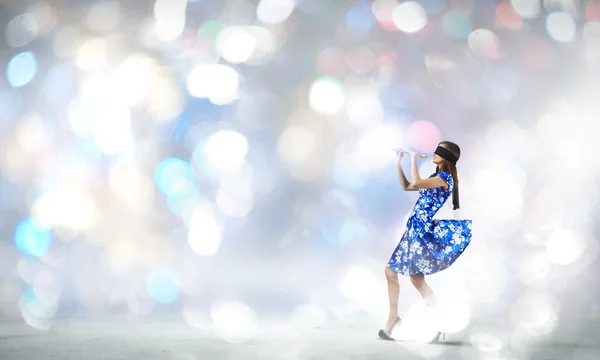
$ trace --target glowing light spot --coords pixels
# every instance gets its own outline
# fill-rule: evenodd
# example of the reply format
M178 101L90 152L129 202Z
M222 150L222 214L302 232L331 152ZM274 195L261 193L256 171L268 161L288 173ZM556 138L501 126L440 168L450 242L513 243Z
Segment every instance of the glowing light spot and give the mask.
M427 15L424 9L419 3L411 1L407 1L398 5L392 12L392 18L395 25L402 31L409 33L417 32L425 26L427 22Z
M251 190L243 184L227 183L220 187L217 192L216 199L216 203L219 208L224 214L235 217L244 217L250 212L254 204L254 196Z
M411 147L418 151L427 152L435 149L441 140L441 133L435 125L428 121L421 120L413 122L409 127L407 138L409 141Z
M20 116L15 128L15 136L17 141L22 148L30 150L34 150L41 149L51 141L52 135L52 130L49 126L48 122L45 122L37 113L29 113Z
M234 343L247 340L257 335L258 325L257 316L254 310L244 303L235 301L230 301L219 304L215 304L211 309L211 317L218 330L219 335L227 341Z
M369 5L365 2L360 1L362 2L358 2L350 8L346 14L345 18L346 24L349 28L359 31L366 31L371 29L375 22L374 18Z
M115 0L105 0L93 4L89 10L85 18L85 22L90 29L100 33L105 33L114 30L118 25L121 19L121 6L119 2Z
M345 102L345 95L343 90L337 79L331 78L320 78L314 82L309 91L309 102L312 109L321 114L330 115L337 113L343 106Z
M541 10L540 0L511 0L512 6L517 13L524 18L529 19L533 19L537 18L540 14Z
M12 47L21 47L30 43L37 35L35 18L30 14L23 14L14 18L7 24L5 32L5 38L8 45Z
M346 112L350 122L358 126L365 127L375 126L373 125L383 121L384 115L384 110L379 95L375 89L368 89L353 90L348 96L346 102Z
M278 140L278 155L289 163L294 164L304 161L311 155L316 143L316 138L313 132L304 127L298 126L290 126L281 134Z
M64 187L51 190L34 203L32 207L32 214L42 222L56 228L66 229L80 231L90 228L94 224L97 217L97 210L93 199L89 193L81 189L74 187Z
M220 32L217 38L216 43L217 48L222 57L229 62L236 64L245 62L251 58L257 43L255 38L250 33L239 27L233 27Z
M419 0L418 2L423 8L426 12L428 14L438 14L442 12L446 7L446 1L444 0Z
M217 167L223 169L230 169L238 167L244 163L248 150L248 143L245 136L237 132L229 130L221 130L211 135L206 144L205 149L206 156L209 161Z
M553 12L547 16L546 21L546 29L550 37L557 42L562 43L570 42L575 38L576 32L576 24L574 19L569 13L565 12Z
M56 303L51 304L35 295L41 295L40 293L36 294L36 291L32 288L28 288L23 293L19 301L19 307L22 317L29 326L41 330L47 330L50 326L50 320L55 316L58 307Z
M340 156L336 161L333 168L333 178L337 185L346 190L357 190L363 188L366 184L368 180L368 176L363 171L361 164L357 163L352 155L348 155L344 156Z
M129 148L133 141L133 137L131 127L131 112L128 106L118 103L105 103L99 110L93 120L92 127L95 141L102 152L108 155L116 155Z
M187 76L187 88L191 96L199 98L208 98L213 103L217 105L223 105L231 103L238 97L239 75L233 68L220 64L214 65L201 65L193 69Z
M360 266L354 266L347 269L343 277L338 285L338 289L348 300L352 301L355 305L368 310L372 310L377 304L376 294L379 290L377 276L368 268Z
M446 12L443 16L442 23L442 27L444 30L450 37L458 39L466 39L472 30L470 15L468 11L460 9L454 9Z
M468 44L470 49L475 56L482 58L487 58L491 59L498 58L500 54L500 48L499 41L496 35L491 31L487 29L478 29L469 34L468 39Z
M50 228L42 224L37 218L27 218L20 222L17 227L14 237L16 245L20 252L25 255L38 256L46 255L51 249L53 242L53 235Z
M347 221L342 224L339 230L339 242L343 244L343 243L347 243L351 241L368 239L369 231L367 227L363 224L358 222L351 221Z
M181 36L185 27L186 14L187 0L156 0L154 7L154 29L156 37L163 42L167 42L175 40Z
M172 195L194 186L195 186L194 179L194 175L190 164L183 160L176 158L169 158L162 161L156 168L154 180L158 189L166 195Z
M585 250L585 242L581 235L573 231L566 229L557 229L548 239L546 245L546 257L552 262L556 264L566 265L574 262L582 256Z
M511 318L513 323L533 335L543 335L548 333L553 330L556 324L558 309L554 299L548 295L543 293L530 293L522 296L514 301L511 311Z
M7 80L12 87L21 87L31 82L36 75L38 66L35 54L31 52L24 52L19 54L18 54L10 60L7 66L6 71Z
M94 71L101 70L106 64L108 53L108 45L105 39L92 39L83 43L77 52L76 65L81 69L85 71Z
M112 86L110 86L111 91L115 93L115 98L124 99L128 105L136 105L142 100L147 93L147 90L150 85L152 78L156 71L156 62L151 58L142 54L135 54L127 57L115 70L111 75Z
M49 4L43 1L39 1L34 4L28 7L27 12L33 19L35 24L34 28L37 36L44 35L49 33L53 30L57 23L57 17L56 10Z
M171 269L154 269L148 276L146 280L146 287L148 292L155 301L166 304L176 302L179 297L179 285L177 276Z
M78 97L70 101L67 107L67 118L70 126L74 133L81 137L91 137L93 133L92 121L95 111L94 107L84 102L81 98Z
M198 32L200 34L206 35L212 38L216 38L221 31L225 28L223 24L220 21L216 20L208 20L202 24Z
M503 2L498 4L496 8L496 16L500 24L505 27L509 29L521 29L523 24L523 20L521 16L515 10L512 5L508 2Z
M286 20L292 13L294 9L294 0L261 0L257 7L256 12L258 19L264 23L269 24L275 24L280 23Z
M389 31L397 31L398 29L393 20L392 16L393 12L398 5L398 2L395 0L374 0L371 6L372 11L381 27Z
M77 50L77 46L81 40L80 35L77 28L73 27L65 27L57 32L54 39L53 44L53 48L55 55L59 58L65 58L71 56L75 54Z
M188 244L193 251L203 256L212 256L216 254L221 244L221 229L213 214L212 209L208 206L204 205L195 209L191 217L190 226L188 233Z

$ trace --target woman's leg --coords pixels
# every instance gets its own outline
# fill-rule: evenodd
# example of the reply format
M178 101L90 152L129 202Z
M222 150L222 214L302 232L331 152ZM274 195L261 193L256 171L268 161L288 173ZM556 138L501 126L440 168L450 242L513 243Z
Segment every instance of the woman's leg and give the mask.
M388 289L389 303L389 316L386 325L385 330L388 331L396 321L398 317L398 306L399 294L400 290L398 278L398 273L392 270L386 266L385 271Z
M413 285L418 291L426 303L430 307L437 307L437 301L435 295L432 290L428 285L425 280L424 275L420 274L410 276L410 280Z

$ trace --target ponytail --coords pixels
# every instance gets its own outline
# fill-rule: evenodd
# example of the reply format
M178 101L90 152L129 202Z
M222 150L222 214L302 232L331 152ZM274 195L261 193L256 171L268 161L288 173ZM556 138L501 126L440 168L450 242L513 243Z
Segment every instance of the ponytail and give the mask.
M454 181L454 185L452 193L453 210L456 210L460 208L459 199L459 187L458 185L459 181L458 179L456 166L453 164L449 164L450 172L452 176Z

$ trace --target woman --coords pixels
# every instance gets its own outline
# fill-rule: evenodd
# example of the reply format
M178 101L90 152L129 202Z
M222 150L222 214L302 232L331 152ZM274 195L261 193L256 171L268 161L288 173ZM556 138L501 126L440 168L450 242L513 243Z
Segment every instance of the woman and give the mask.
M397 164L399 180L405 191L419 191L420 195L408 220L405 232L387 264L385 271L388 287L389 303L390 307L388 320L384 329L380 330L379 335L383 339L392 340L391 333L394 327L401 322L398 312L399 284L398 273L409 276L412 283L429 307L436 307L436 296L425 281L425 276L436 273L448 268L464 251L471 239L471 220L432 220L433 217L452 194L453 210L459 209L458 182L456 164L460 156L460 147L454 143L444 140L438 146L433 155L433 161L436 165L436 172L426 179L421 179L418 173L417 161L420 154L397 149ZM408 181L401 166L401 160L406 152L412 156L412 182ZM437 342L442 333L438 332L432 342Z

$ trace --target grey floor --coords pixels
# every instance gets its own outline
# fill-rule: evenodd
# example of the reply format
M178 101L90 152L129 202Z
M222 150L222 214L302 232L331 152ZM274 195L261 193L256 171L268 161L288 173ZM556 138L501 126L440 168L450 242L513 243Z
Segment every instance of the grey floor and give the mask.
M100 320L56 320L49 331L39 331L16 321L0 322L0 360L83 359L145 359L193 360L208 359L343 359L504 359L508 360L537 359L585 360L600 359L600 323L580 322L562 325L552 335L540 338L536 341L521 342L510 340L510 331L501 327L475 323L471 325L470 330L448 335L445 342L435 345L426 345L407 342L394 342L378 340L376 336L377 328L371 322L338 324L310 327L294 334L278 332L279 323L272 322L258 338L239 343L230 343L224 340L210 327L192 328L183 321L173 320L129 321L124 319ZM501 344L473 343L473 328L486 329L488 333L496 333L498 338L503 339Z

